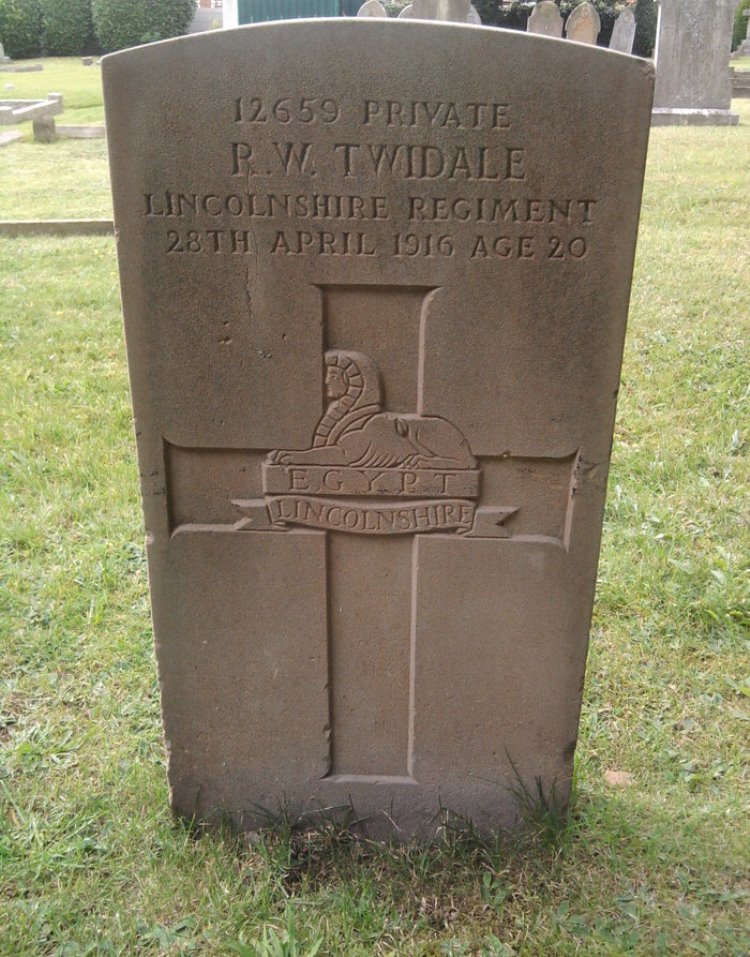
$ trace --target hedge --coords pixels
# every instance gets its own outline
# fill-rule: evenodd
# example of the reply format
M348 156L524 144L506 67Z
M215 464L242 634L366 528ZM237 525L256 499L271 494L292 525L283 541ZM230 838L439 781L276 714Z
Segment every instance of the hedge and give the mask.
M42 14L39 0L0 0L0 39L3 43L5 54L15 59L35 57L42 53Z
M94 47L91 0L41 0L43 39L45 54L59 56L78 55L91 51Z
M184 34L195 13L195 0L92 0L92 13L95 32L104 52L108 52Z
M653 57L655 52L658 11L656 0L636 0L634 11L636 22L636 30L633 53L643 57Z
M742 0L737 10L734 25L732 43L732 51L736 50L742 43L747 36L748 22L749 18L743 14L750 8L750 0Z

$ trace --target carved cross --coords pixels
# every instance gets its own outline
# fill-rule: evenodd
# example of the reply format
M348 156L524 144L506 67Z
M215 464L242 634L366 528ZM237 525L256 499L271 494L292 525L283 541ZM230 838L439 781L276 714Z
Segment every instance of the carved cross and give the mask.
M516 458L499 443L495 454L474 456L463 424L430 414L424 403L430 300L440 290L410 287L382 292L383 308L398 311L399 342L362 339L362 329L345 321L325 321L342 295L355 317L358 287L323 287L325 400L323 413L305 449L169 451L170 472L184 475L191 469L213 469L218 476L222 457L245 461L246 487L262 487L263 497L243 498L241 483L226 488L238 516L233 528L240 534L308 534L326 536L328 608L330 740L330 778L339 782L391 781L406 784L414 780L415 673L422 650L417 646L421 540L426 536L448 540L498 540L498 547L531 540L566 549L578 458L576 450L562 458ZM174 525L197 529L189 507L176 501L171 507ZM416 353L415 368L395 371L393 355ZM385 672L392 676L393 694L383 701L380 682L370 679ZM404 408L409 393L414 407Z

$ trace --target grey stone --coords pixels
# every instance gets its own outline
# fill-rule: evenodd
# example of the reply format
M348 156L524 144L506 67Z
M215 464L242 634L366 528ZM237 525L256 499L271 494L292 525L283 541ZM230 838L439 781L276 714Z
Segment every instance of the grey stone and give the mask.
M428 20L437 20L463 23L467 23L471 8L470 0L413 0L412 6L414 18Z
M52 117L63 112L63 104L62 95L58 93L50 93L45 100L16 99L4 98L0 100L0 125L10 125L46 116Z
M275 22L124 51L104 58L103 75L122 297L132 387L172 806L182 815L208 821L224 814L253 832L283 807L294 821L349 811L374 836L433 835L447 814L466 815L484 832L519 824L518 783L564 808L570 789L650 118L654 70L642 60L511 31L376 18Z
M556 4L551 0L541 0L535 6L527 22L527 32L557 38L562 38L563 20Z
M387 13L383 5L377 0L367 0L359 9L357 13L357 17L387 17Z
M481 17L475 6L471 4L466 20L466 24L478 25L482 25Z
M56 133L54 116L48 115L43 115L32 119L33 135L35 142L48 143L56 142Z
M732 98L750 98L750 72L742 72L732 71Z
M631 54L632 52L636 29L636 23L634 14L631 9L625 9L619 15L615 23L610 41L609 48L614 51Z
M721 114L729 111L731 103L731 83L727 68L730 54L735 5L734 0L662 0L660 5L656 55L657 76L654 105L660 112L654 114L654 123L668 125L670 110L675 124L684 125L689 111L695 111L694 123L698 125L709 123L734 124L739 119L725 120Z
M18 73L39 72L43 70L43 64L21 65L16 65L0 64L0 72Z
M411 4L407 4L399 13L397 19L407 19L414 18L413 8Z
M8 146L12 143L17 141L22 138L22 132L16 130L0 132L0 147Z
M96 124L94 125L58 125L56 129L58 137L63 138L86 139L101 138L105 138L106 134L106 128L102 125Z
M601 29L601 21L595 6L589 2L584 2L577 6L570 14L565 25L566 35L569 40L595 46Z

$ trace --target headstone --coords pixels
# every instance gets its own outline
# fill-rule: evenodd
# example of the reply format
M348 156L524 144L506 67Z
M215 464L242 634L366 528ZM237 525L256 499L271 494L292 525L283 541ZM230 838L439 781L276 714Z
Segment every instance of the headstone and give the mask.
M467 23L471 9L470 0L413 0L412 6L414 18L426 20L436 20Z
M399 13L397 19L405 19L414 18L413 8L411 4L407 4Z
M611 50L628 54L632 52L636 29L636 23L634 14L632 10L628 8L620 13L615 23L611 37L609 47Z
M36 142L45 143L51 143L56 141L56 137L55 120L53 116L47 115L43 115L32 119L33 138Z
M541 0L535 6L527 22L527 32L550 37L562 38L563 21L556 4L551 0Z
M88 56L90 57L83 57L82 60L82 65L85 66L91 66L95 63L93 57Z
M598 12L592 3L584 2L574 8L567 20L565 26L567 39L574 41L591 45L596 44L601 28L601 22Z
M471 3L469 11L467 15L466 23L474 25L482 25L481 17L478 11L475 6Z
M5 53L3 44L0 41L0 63L5 63L10 62L10 58Z
M447 813L469 816L483 832L518 823L519 785L563 808L569 796L650 117L653 72L645 61L549 43L542 71L533 52L539 41L520 32L345 18L274 23L135 48L104 58L104 85L121 282L146 528L153 612L173 807L203 821L225 814L245 828L256 828L282 807L294 819L348 811L372 835L434 834Z
M654 103L653 124L660 125L735 125L740 121L738 115L731 112L731 81L727 72L736 4L734 0L660 0L656 47L657 76Z
M357 13L357 17L387 17L387 13L383 5L377 0L367 0L359 9Z

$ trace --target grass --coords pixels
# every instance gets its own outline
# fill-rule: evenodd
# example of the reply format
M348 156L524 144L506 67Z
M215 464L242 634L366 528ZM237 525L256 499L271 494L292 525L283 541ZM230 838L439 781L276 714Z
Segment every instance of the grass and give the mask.
M3 89L0 97L25 98L44 98L50 92L63 93L64 112L58 118L59 123L80 124L104 123L101 81L101 67L94 65L84 68L80 58L61 57L22 61L18 61L19 65L42 64L42 72L24 73L0 73L0 83ZM19 124L21 129L30 131L31 123Z
M750 953L747 800L750 505L748 356L750 301L746 192L750 165L750 104L735 100L745 125L734 129L655 129L652 137L577 764L577 796L567 826L542 818L524 841L483 842L459 828L432 846L385 847L356 839L338 828L293 834L285 823L261 838L198 830L172 821L168 809L148 608L148 597L113 244L108 238L0 240L0 401L3 411L0 500L0 944L1 957L104 955L305 955L496 955L526 957L696 955L739 957ZM59 180L69 143L38 148L38 178ZM17 210L42 202L33 178L18 183ZM608 784L608 771L625 772L624 787ZM80 215L79 209L58 208L57 215Z

